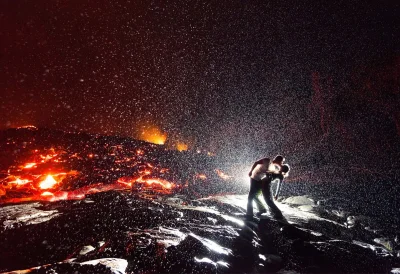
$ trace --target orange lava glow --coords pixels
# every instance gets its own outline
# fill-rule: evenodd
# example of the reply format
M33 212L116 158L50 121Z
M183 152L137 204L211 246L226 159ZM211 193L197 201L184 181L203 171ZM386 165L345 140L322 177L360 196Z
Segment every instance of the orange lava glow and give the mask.
M165 144L167 138L167 134L161 131L158 127L154 126L145 126L140 134L140 139L148 142L161 145Z
M233 177L226 174L222 171L218 169L214 170L216 171L217 175L221 178L225 180L229 180L227 179L231 178Z
M204 174L197 174L196 177L203 180L207 179L207 176Z
M180 189L181 185L166 178L175 178L173 173L167 168L162 166L157 162L146 162L147 153L146 147L129 150L125 156L120 152L124 150L124 146L110 148L109 156L113 157L115 166L100 167L95 166L89 175L82 171L71 170L71 163L88 163L93 166L100 157L96 151L73 152L69 153L62 149L34 149L27 151L21 164L11 166L0 180L0 204L15 203L34 201L46 201L75 200L83 199L89 194L113 190L136 190L154 194L170 194ZM166 134L162 135L158 129L153 128L149 134L155 138L152 142L157 143L163 143L166 139ZM104 175L113 172L119 172L123 168L133 172L129 175L114 179ZM198 178L203 180L207 178L204 174L198 174ZM94 178L99 181L89 181Z
M159 185L164 188L168 189L172 189L171 188L173 184L165 180L161 179L149 179L143 180L145 179L140 178L139 182L144 182L149 185L153 185L154 184Z
M32 125L25 125L17 127L19 129L26 129L37 130L38 128L36 126Z
M26 169L29 169L36 166L36 163L29 163L25 164L26 165L22 168Z
M44 179L41 183L40 181L39 187L42 189L46 189L53 188L57 183L57 181L52 177L54 176L48 175L45 180Z
M32 182L31 180L25 179L21 179L17 177L15 177L15 180L7 182L11 185L15 185L19 186L24 185L30 182Z
M188 145L182 142L178 142L176 145L176 149L179 151L184 151L188 150Z
M159 178L151 176L152 170L146 169L145 170L138 172L141 174L137 177L125 177L121 178L116 182L120 184L120 185L124 185L131 188L132 187L149 187L153 190L158 190L158 192L166 193L170 193L170 192L176 185L164 179ZM148 166L152 166L149 163Z

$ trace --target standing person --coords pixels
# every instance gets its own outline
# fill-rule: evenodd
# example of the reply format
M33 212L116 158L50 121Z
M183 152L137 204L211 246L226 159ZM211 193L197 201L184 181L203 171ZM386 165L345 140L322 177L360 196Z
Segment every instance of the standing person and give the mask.
M276 190L274 196L274 200L277 200L279 196L280 190L282 185L283 179L288 177L289 176L290 166L287 164L283 165L282 164L281 171L281 175L277 176L278 177L271 181L278 179Z
M262 192L270 213L274 218L278 219L282 219L283 217L282 213L278 207L277 207L272 198L271 188L271 184L274 180L278 180L278 183L276 191L274 197L275 201L278 197L279 193L283 179L287 177L290 170L290 169L289 165L281 165L280 174L268 173L266 177L263 178L261 182L262 184Z
M253 200L255 200L258 210L258 214L260 215L266 211L266 209L259 197L262 191L262 185L263 185L262 181L267 174L280 174L280 168L284 160L283 156L277 155L272 162L269 158L264 158L259 160L254 163L249 173L250 179L250 190L249 190L247 207L246 218L253 219Z

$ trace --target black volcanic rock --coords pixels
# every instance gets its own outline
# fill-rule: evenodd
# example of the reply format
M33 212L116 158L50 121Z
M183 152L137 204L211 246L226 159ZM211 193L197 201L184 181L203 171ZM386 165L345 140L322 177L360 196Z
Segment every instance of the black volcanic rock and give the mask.
M189 152L166 151L164 147L126 138L67 133L58 131L25 129L0 132L0 163L2 172L0 220L0 272L28 269L33 273L272 273L387 273L399 266L396 218L384 221L375 217L361 217L356 206L349 206L344 202L309 196L287 198L277 203L285 218L277 220L266 214L249 222L245 218L247 196L241 193L231 194L240 188L234 180L224 180L217 176L215 169L220 168L214 158ZM45 200L37 187L30 189L30 185L20 185L9 183L16 178L34 178L47 169L64 168L65 177L51 191L58 194L53 201ZM176 188L170 191L158 186L151 186L134 181L133 188L118 184L118 180L128 177L137 179L147 168L157 178L174 183ZM20 166L37 156L37 152L49 152L41 157L46 163L37 162L37 167L27 171ZM392 251L376 239L386 239L393 242ZM347 216L359 216L353 227L347 220ZM198 179L197 174L205 174L207 179ZM340 209L347 214L335 214ZM50 155L57 154L54 158L45 158ZM313 203L318 200L327 202Z

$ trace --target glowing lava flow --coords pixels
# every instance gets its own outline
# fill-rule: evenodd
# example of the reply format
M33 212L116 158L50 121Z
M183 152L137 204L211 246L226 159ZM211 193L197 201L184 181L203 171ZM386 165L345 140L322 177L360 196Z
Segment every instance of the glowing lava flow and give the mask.
M57 181L50 175L49 174L46 178L46 179L41 182L40 181L39 187L42 189L46 189L53 188L57 183Z
M22 168L25 169L29 169L36 166L36 163L29 163L25 164L26 165Z
M9 149L3 154L13 158L13 164L3 168L0 172L0 204L15 203L33 201L51 201L83 199L89 194L114 190L131 190L153 195L154 194L166 195L181 191L183 186L188 186L190 181L205 181L210 174L191 174L186 175L181 172L174 172L167 168L168 161L160 161L166 150L153 144L133 143L120 143L100 142L101 138L95 137L89 141L83 138L81 142L72 141L73 146L65 146L57 143L60 138L52 139L52 146L43 148L42 143L34 143L40 140L27 136L23 136L28 140L24 140L22 149L16 150L20 142L11 138L5 142ZM157 144L164 144L168 136L158 128L153 126L146 126L140 139ZM188 148L187 144L181 143L178 149L182 151ZM14 151L21 151L15 155Z
M173 184L165 180L161 179L144 179L141 177L136 181L139 182L143 182L147 184L148 185L152 185L154 184L159 185L164 188L167 189L172 189L170 188L174 185Z
M163 192L168 193L170 192L175 185L175 184L172 183L166 180L157 178L144 178L147 177L147 174L141 176L137 178L131 178L127 177L121 178L118 181L119 184L123 184L127 186L128 187L135 187L135 184L138 188L141 184L145 184L147 186L151 186L151 190L156 190L155 186L159 186Z
M22 186L33 181L26 179L21 179L17 177L15 177L15 180L11 181L10 181L7 183L11 185Z

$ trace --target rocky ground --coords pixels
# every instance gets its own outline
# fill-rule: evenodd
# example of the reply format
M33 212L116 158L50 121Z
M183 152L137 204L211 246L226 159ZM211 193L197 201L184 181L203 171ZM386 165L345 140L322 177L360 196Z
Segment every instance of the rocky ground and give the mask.
M244 219L248 186L235 181L235 177L224 173L224 167L210 155L193 152L178 152L156 145L128 138L93 135L32 128L1 130L0 138L0 273L287 273L400 273L398 221L394 213L398 208L390 206L376 207L379 203L364 205L374 199L359 199L362 203L352 200L328 198L332 183L319 198L288 193L299 193L300 183L288 183L284 188L287 197L279 200L278 205L286 218L278 221L266 214L251 221ZM361 192L357 190L349 197L358 197ZM317 187L308 185L308 194ZM339 188L337 193L346 193ZM371 217L368 212L375 212Z
M1 208L0 257L0 271L17 273L242 273L397 273L400 262L392 241L391 246L380 237L386 232L370 226L366 231L363 221L356 218L347 218L316 204L308 197L289 197L278 204L286 219L282 221L276 221L266 214L253 221L246 221L244 218L246 195L222 195L190 200L185 195L145 195L124 191L110 191L90 195L80 201L36 202L5 206Z

